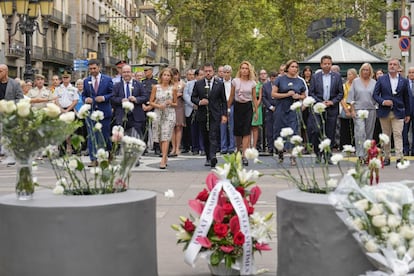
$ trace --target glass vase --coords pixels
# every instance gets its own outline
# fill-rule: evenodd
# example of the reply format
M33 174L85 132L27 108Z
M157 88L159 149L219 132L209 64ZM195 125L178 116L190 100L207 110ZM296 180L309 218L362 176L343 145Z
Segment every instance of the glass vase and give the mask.
M29 200L33 198L34 188L35 185L32 174L32 158L22 159L17 159L16 157L17 174L16 185L16 191L17 199L20 200Z
M233 276L240 275L240 271L235 269L226 267L225 263L224 262L220 262L217 266L214 266L209 263L208 266L210 271L212 275L217 276Z

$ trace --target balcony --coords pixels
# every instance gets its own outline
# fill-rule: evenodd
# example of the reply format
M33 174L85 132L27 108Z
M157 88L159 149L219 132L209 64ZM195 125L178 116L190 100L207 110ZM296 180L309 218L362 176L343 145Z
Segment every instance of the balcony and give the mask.
M83 26L89 28L94 31L97 32L99 31L98 24L98 20L95 18L87 14L83 14L82 18L82 22Z
M34 45L32 52L32 59L35 60L39 61L43 61L44 52L44 48L43 47L35 46Z
M73 61L74 57L73 58L73 53L68 52L54 48L48 47L46 51L45 50L45 55L44 60L61 64L71 65Z
M53 12L49 19L50 22L53 22L66 28L70 28L71 20L71 16L64 14L63 12L56 9L53 9Z
M25 46L23 42L19 41L15 41L11 43L5 56L11 58L19 58L24 57L25 53Z
M149 58L155 59L156 55L155 51L150 50L152 49L147 48L147 57L151 57Z

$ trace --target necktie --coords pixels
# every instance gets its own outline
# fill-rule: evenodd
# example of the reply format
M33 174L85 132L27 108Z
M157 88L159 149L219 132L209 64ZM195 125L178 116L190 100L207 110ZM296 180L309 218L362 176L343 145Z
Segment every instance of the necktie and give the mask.
M95 94L97 94L99 86L98 80L99 79L95 78L94 88Z
M130 94L129 82L127 82L126 85L126 94L125 92L126 98L129 98Z

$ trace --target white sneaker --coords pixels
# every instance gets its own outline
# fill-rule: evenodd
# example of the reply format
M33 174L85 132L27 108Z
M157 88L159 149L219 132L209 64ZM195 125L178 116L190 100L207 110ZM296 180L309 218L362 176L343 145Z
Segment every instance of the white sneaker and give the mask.
M9 156L0 162L4 165L10 166L15 165L16 162L14 158L15 157Z

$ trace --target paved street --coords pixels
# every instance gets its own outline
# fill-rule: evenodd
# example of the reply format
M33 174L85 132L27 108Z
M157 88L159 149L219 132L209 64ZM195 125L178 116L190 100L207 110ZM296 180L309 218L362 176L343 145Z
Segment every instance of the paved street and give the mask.
M187 216L190 210L187 204L188 200L194 198L204 187L204 180L210 169L204 166L204 157L184 154L178 157L169 159L167 170L158 169L160 158L152 155L142 157L140 167L134 169L130 185L132 189L142 189L157 192L157 233L158 271L160 276L177 275L210 275L205 260L198 260L194 269L184 263L183 258L182 245L176 245L175 232L169 226L179 222L178 216ZM265 212L270 211L276 212L276 201L275 197L278 191L290 188L289 184L284 180L271 175L277 173L278 166L272 157L260 157L264 164L250 164L249 169L257 169L265 175L258 180L262 193L261 199L256 206L256 210ZM270 271L262 275L276 275L276 232L273 237L273 241L270 245L273 250L268 252L264 252L262 256L255 254L255 262L258 268L266 268ZM394 161L390 166L381 170L380 177L382 181L414 180L413 165L406 170L396 170ZM0 194L14 193L15 167L8 167L0 164ZM37 189L53 187L56 182L52 171L47 162L41 162L38 169L34 173L42 187ZM168 189L172 189L176 195L173 199L164 198L164 192ZM331 166L333 174L339 174L335 166ZM346 164L342 167L346 169L353 164ZM285 158L285 165L288 166L288 158ZM224 161L219 157L219 163ZM276 220L273 226L276 230Z

